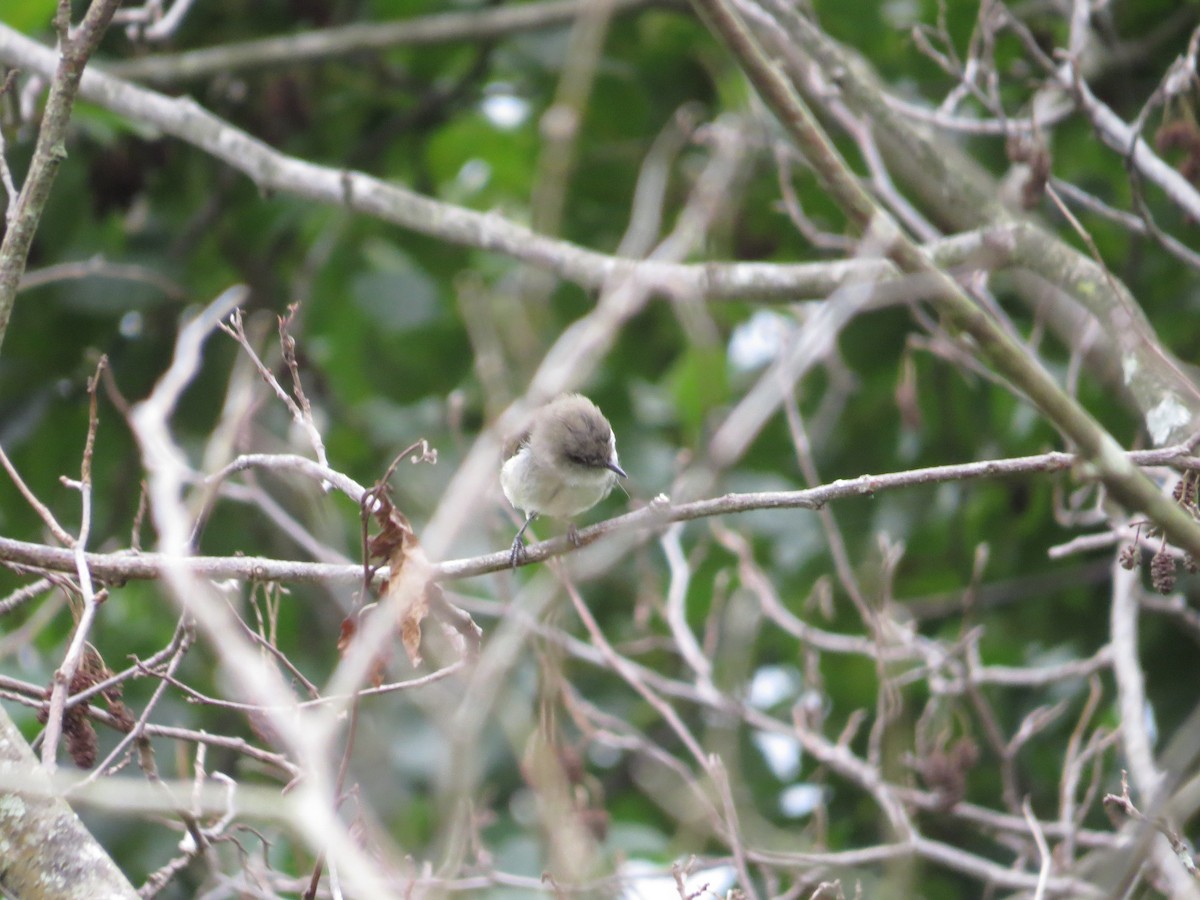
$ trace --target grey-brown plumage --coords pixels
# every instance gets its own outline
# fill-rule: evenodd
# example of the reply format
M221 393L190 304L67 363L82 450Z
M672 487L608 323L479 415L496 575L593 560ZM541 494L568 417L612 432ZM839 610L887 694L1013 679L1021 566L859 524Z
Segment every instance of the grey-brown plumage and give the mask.
M512 543L511 561L515 565L524 553L523 534L537 515L568 519L594 506L610 492L618 476L626 477L618 462L614 435L609 423L595 404L580 394L563 394L535 412L528 433L501 469L501 484L508 501L528 517Z

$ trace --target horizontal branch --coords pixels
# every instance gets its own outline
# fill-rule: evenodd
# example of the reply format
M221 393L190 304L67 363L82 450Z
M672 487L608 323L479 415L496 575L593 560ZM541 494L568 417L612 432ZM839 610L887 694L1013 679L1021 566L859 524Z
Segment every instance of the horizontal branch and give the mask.
M106 68L126 79L168 83L251 68L281 66L287 67L368 52L405 47L497 39L512 34L569 25L590 5L591 0L553 0L545 2L430 15L387 22L359 23L293 35L233 43L174 54L157 54L127 61L108 63ZM611 0L611 14L618 15L651 5L655 0Z
M797 491L737 493L675 505L663 496L634 511L577 531L577 545L563 536L528 546L524 565L566 554L612 533L659 528L669 523L758 510L783 509L818 509L830 502L916 486L1064 471L1082 462L1075 454L1052 452L1038 455L931 467L881 475L864 475ZM353 582L362 578L361 565L302 562L247 556L225 557L195 556L184 561L190 572L214 580L233 579L251 581L299 583ZM171 566L181 561L162 554L123 551L108 554L90 553L85 556L93 577L107 583L158 579ZM75 557L71 550L0 537L0 565L23 570L75 572ZM504 570L511 565L509 548L498 552L466 559L445 561L431 566L432 577L438 581L453 581ZM1140 466L1170 466L1181 469L1200 469L1200 458L1193 457L1187 445L1127 453L1128 462ZM313 467L316 473L327 472L323 467Z
M85 99L196 146L251 178L263 194L286 193L362 213L422 234L463 246L498 253L553 273L588 290L599 290L612 279L635 277L658 293L712 299L764 299L789 302L805 298L823 298L849 283L860 283L878 299L886 299L888 290L899 291L902 297L920 297L927 288L921 278L903 279L893 264L883 260L845 260L800 264L744 263L685 264L622 258L542 235L495 213L483 213L426 197L396 184L354 171L313 164L286 155L210 113L188 97L172 98L91 68L85 74L79 91ZM1004 227L941 240L924 248L942 268L1003 266L1005 250L1014 243ZM55 52L0 23L0 63L43 74L53 72Z

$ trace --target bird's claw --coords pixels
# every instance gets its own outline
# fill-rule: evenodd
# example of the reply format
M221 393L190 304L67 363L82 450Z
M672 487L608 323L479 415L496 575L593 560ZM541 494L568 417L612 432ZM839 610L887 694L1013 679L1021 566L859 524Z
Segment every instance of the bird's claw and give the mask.
M519 534L514 540L510 552L510 567L514 569L527 558L527 551L524 542Z
M573 547L578 548L581 546L581 540L577 529L574 523L569 523L566 534L567 539Z

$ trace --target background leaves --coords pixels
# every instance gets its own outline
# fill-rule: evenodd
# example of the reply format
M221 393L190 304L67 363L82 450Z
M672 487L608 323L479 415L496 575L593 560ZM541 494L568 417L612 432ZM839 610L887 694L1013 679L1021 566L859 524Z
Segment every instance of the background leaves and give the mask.
M921 761L969 739L980 749L961 775L965 803L1018 818L1028 795L1038 817L1051 824L1059 813L1064 770L1077 763L1102 790L1119 791L1119 769L1128 764L1111 742L1086 765L1071 756L1073 732L1103 742L1121 723L1118 676L1108 664L1096 666L1100 709L1084 717L1089 684L1080 675L1037 681L1037 671L1090 657L1117 640L1108 620L1113 542L1073 555L1050 554L1074 537L1124 528L1123 511L1105 503L1085 471L914 486L832 504L845 555L813 511L762 510L687 523L681 530L682 571L654 533L612 534L571 558L561 585L551 570L504 572L453 584L449 598L484 629L498 672L364 700L352 754L353 801L341 810L365 843L433 864L444 889L484 872L487 892L520 895L559 864L549 787L529 773L540 722L547 717L598 862L578 878L633 877L628 857L649 863L657 877L695 853L712 883L765 896L810 896L822 880L841 876L846 892L926 898L976 895L989 878L918 855L902 870L752 857L749 884L729 859L747 847L765 854L863 849L895 840L863 785L790 734L799 715L826 742L860 719L844 746L892 784L932 795ZM304 390L333 468L369 486L402 448L424 437L438 450L438 465L404 464L394 479L394 500L420 534L556 344L616 289L596 290L489 250L488 236L455 242L285 192L271 192L151 123L80 101L72 119L68 158L60 171L29 261L30 278L73 263L74 273L23 290L0 356L0 443L32 490L70 530L79 526L76 479L86 430L86 384L102 352L116 388L102 392L90 549L108 553L128 546L146 472L120 406L144 398L169 364L180 321L235 282L249 287L246 308L255 345L278 367L274 317L299 303L292 330ZM560 99L577 57L570 27L352 51L317 60L227 67L213 75L172 77L176 53L447 13L438 5L326 1L198 4L164 44L151 44L136 26L113 26L95 63L114 72L158 56L162 74L145 82L165 93L189 96L233 126L294 158L380 178L499 221L552 225L552 237L614 255L634 220L639 187L661 178L660 219L643 254L692 214L726 139L738 141L710 215L683 263L834 264L856 237L738 67L689 10L670 2L623 5L611 22L568 148L568 179L551 173ZM662 494L680 502L729 492L784 491L868 474L1040 453L1065 447L1054 424L918 302L877 302L831 333L742 451L724 459L713 448L823 304L845 302L800 292L768 302L753 293L719 300L666 280L612 332L612 344L578 386L612 421L630 485L588 516L589 523ZM931 111L962 84L923 45L993 71L947 113L961 128L928 130L927 142L978 165L994 197L1004 179L1020 179L1011 144L964 125L996 117L995 98L1012 121L1049 93L1049 76L1014 32L980 18L978 4L815 3L820 30L858 55L893 96ZM264 491L254 499L225 497L210 509L196 551L205 555L314 559L314 545L351 564L361 557L355 504L287 473L259 472L244 486ZM312 453L305 438L224 334L215 334L173 420L174 435L198 474L226 453ZM1075 307L1064 280L1037 306L1013 268L956 270L992 302L993 314L1130 450L1146 444L1141 414L1080 355L1090 340L1119 344L1104 322L1095 332L1055 333L1048 307ZM1135 120L1179 54L1187 54L1197 12L1194 4L1119 3L1095 12L1081 66L1089 87L1126 122ZM1164 350L1182 357L1181 385L1193 372L1195 272L1144 232L1071 204L1112 276L1128 286ZM357 600L346 584L288 584L277 597L245 586L229 601L305 677L325 687L338 664L338 630ZM1157 735L1172 735L1193 709L1194 578L1181 572L1172 607L1149 605L1137 645ZM164 896L232 893L235 875L284 894L308 877L315 849L277 824L245 855L225 844L168 882ZM1079 111L1038 124L1055 180L1129 213L1136 191L1120 158ZM89 638L114 670L172 638L178 611L153 582L115 583ZM44 599L6 614L0 663L5 675L45 686L60 661L75 622L61 599ZM951 801L945 809L905 800L921 834L1036 880L1036 855L1025 831L997 841ZM91 815L88 822L123 870L137 884L177 854L178 835L138 818ZM740 833L688 806L688 788L653 747L715 797L712 776L690 757L678 732L637 684L661 695L730 773ZM859 76L823 71L825 93L800 85L856 171L870 175L870 118L838 80ZM254 714L192 702L175 686L162 695L153 720L278 745ZM453 557L499 551L511 540L511 518L492 480L473 492ZM3 97L6 159L19 183L28 167L41 93ZM209 697L239 698L219 648L201 640L182 661L176 680ZM0 534L32 542L45 540L43 526L9 480L0 481ZM877 650L837 652L815 649L772 613L764 582L784 611L812 628L876 642ZM1069 20L1059 9L1009 8L1047 55L1070 39ZM455 802L456 724L468 712L482 717L463 780L472 806L465 820ZM642 668L636 679L605 658L570 607L569 588L578 591L616 651ZM1190 247L1197 226L1157 187L1143 191L1158 226ZM1016 211L1091 259L1091 249L1050 200ZM278 776L232 752L213 752L207 771L278 788ZM48 43L54 3L19 3L3 24ZM194 747L164 738L154 740L159 766L172 777L191 777ZM1146 116L1148 142L1165 122L1194 122L1192 89ZM1116 830L1093 794L1071 826L1104 844ZM781 182L827 241L806 239L786 208ZM1005 758L1025 718L1043 706L1056 714ZM934 224L946 218L900 178L895 191ZM256 392L248 414L219 441L237 390ZM952 682L1013 667L1029 674L1027 684ZM131 679L124 700L142 709L159 682ZM682 628L711 665L711 684L689 664ZM1074 856L1057 863L1056 878L1094 877ZM754 685L781 679L780 695L760 709ZM31 739L40 728L31 709L9 704ZM30 579L25 571L0 572L0 587L12 592ZM390 662L388 680L419 677L398 657ZM562 190L561 220L538 199ZM456 6L468 19L509 5ZM789 812L785 797L806 796L815 808ZM773 733L788 762L763 749ZM120 737L101 729L101 756ZM154 527L141 523L143 547L154 545ZM535 526L541 539L560 533L551 522ZM286 515L311 541L279 526Z

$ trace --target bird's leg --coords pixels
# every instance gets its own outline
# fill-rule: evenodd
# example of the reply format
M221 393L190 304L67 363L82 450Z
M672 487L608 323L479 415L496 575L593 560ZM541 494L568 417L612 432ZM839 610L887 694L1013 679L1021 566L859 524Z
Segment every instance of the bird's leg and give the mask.
M571 545L576 548L580 547L581 543L576 525L573 522L568 524L566 536Z
M525 531L537 516L537 512L529 513L514 539L510 553L510 567L515 569L519 562L522 562L526 556L526 549L522 537Z

